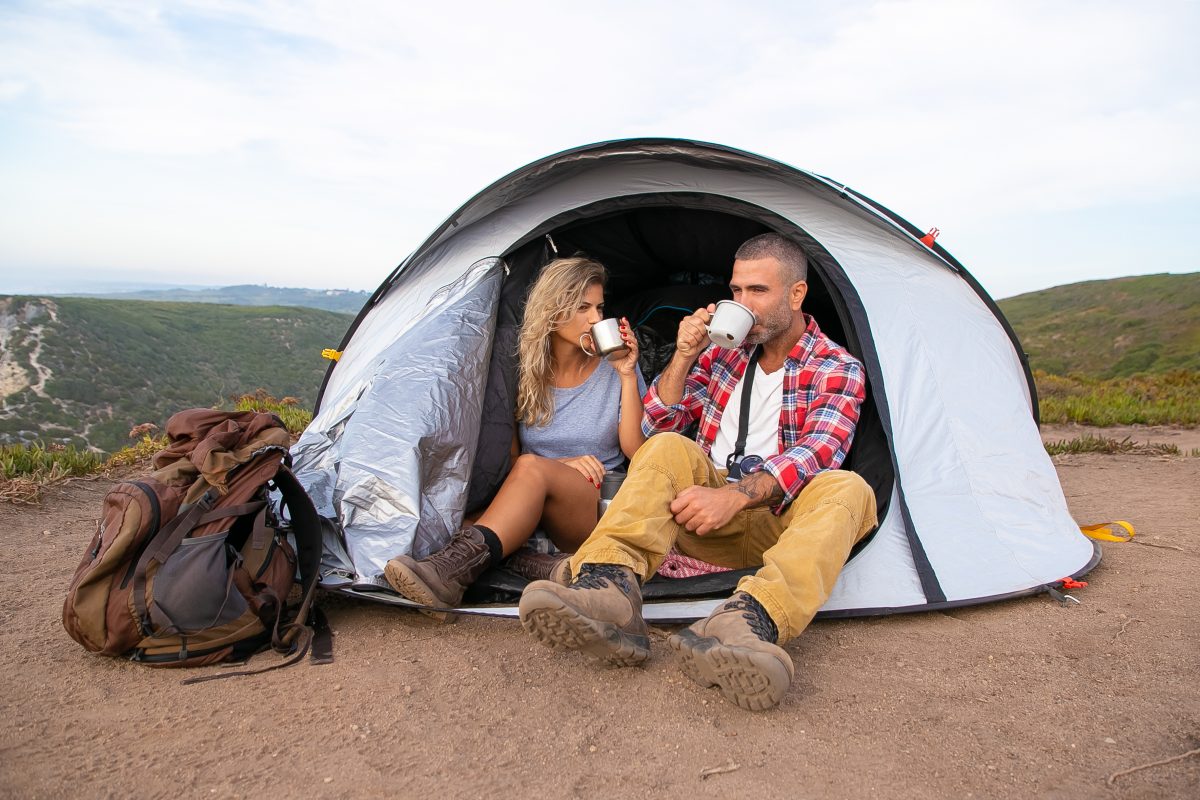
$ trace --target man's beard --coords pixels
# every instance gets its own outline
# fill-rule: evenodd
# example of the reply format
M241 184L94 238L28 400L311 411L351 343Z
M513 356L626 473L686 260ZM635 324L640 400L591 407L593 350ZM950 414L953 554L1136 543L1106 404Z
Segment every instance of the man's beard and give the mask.
M761 332L752 333L746 337L745 342L752 345L760 345L772 340L789 329L793 321L792 312L788 304L784 302L757 321L757 326L761 328Z

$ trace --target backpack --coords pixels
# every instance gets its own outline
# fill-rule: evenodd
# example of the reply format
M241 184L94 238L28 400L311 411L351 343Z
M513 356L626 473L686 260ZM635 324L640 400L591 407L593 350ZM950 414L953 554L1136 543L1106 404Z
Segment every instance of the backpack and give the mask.
M103 513L94 536L70 584L63 611L63 623L69 635L90 651L159 666L196 666L243 659L269 646L294 657L267 670L296 662L310 650L316 626L323 635L313 660L332 661L326 641L329 628L312 604L318 577L321 548L320 520L308 496L290 471L289 436L281 421L272 414L194 409L173 415L167 424L168 447L154 456L152 475L116 485L103 499ZM299 567L302 600L294 610L286 605ZM271 488L283 495L278 515L269 500ZM279 518L286 507L288 522Z

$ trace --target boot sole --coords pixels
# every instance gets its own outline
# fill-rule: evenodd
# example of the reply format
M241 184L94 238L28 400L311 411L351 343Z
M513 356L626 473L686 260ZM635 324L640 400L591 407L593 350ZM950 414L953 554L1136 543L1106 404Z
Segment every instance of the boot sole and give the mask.
M792 679L792 670L774 654L738 647L730 647L711 637L701 637L692 631L687 629L669 637L669 644L678 655L681 670L685 676L703 687L717 686L725 698L745 710L760 711L776 707L786 694Z
M549 592L536 590L522 594L519 606L520 619L525 630L539 642L555 650L574 650L601 661L617 666L637 666L649 658L649 636L626 633L613 623L590 619L564 603L559 597Z
M394 561L389 561L385 566L385 577L390 586L398 593L407 599L424 606L441 607L448 607L434 595L429 587L417 576L402 565ZM454 621L458 616L450 612L440 611L429 608L421 608L417 610L438 622L445 623Z

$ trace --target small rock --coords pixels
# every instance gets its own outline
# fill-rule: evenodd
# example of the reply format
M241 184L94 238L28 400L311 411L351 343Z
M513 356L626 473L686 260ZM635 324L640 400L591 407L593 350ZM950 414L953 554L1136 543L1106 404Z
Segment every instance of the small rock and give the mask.
M597 751L597 747L595 745L591 745L588 749L589 753L593 753Z
M1107 736L1104 740L1105 743L1110 744L1116 744L1116 741L1112 738Z
M323 779L324 783L328 784L333 782L333 778L331 777L326 777Z
M405 695L411 695L413 692L411 685L404 685L403 690Z

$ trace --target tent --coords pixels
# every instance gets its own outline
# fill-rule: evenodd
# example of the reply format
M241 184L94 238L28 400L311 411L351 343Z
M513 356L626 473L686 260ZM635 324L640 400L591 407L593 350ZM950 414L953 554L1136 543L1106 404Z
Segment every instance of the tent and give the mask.
M590 254L609 267L608 310L634 320L643 344L643 371L653 373L669 354L674 326L683 313L726 294L734 252L742 240L772 230L799 242L811 258L806 312L865 364L870 387L846 468L861 473L877 494L880 524L853 552L820 616L880 614L972 604L1038 592L1067 576L1083 575L1099 562L1099 549L1076 527L1038 433L1036 395L1027 362L1011 327L978 282L947 251L888 209L836 181L736 149L688 140L639 139L605 142L566 151L530 164L493 183L456 211L387 277L352 324L323 382L314 419L293 449L296 471L327 523L321 584L330 589L401 605L407 602L389 591L381 573L388 558L405 551L422 557L441 546L459 526L465 512L485 504L507 473L515 393L515 344L524 292L541 267L556 255ZM647 584L645 615L652 620L689 620L708 613L742 572L683 581L656 579ZM520 580L495 569L465 601L477 611L511 615Z

